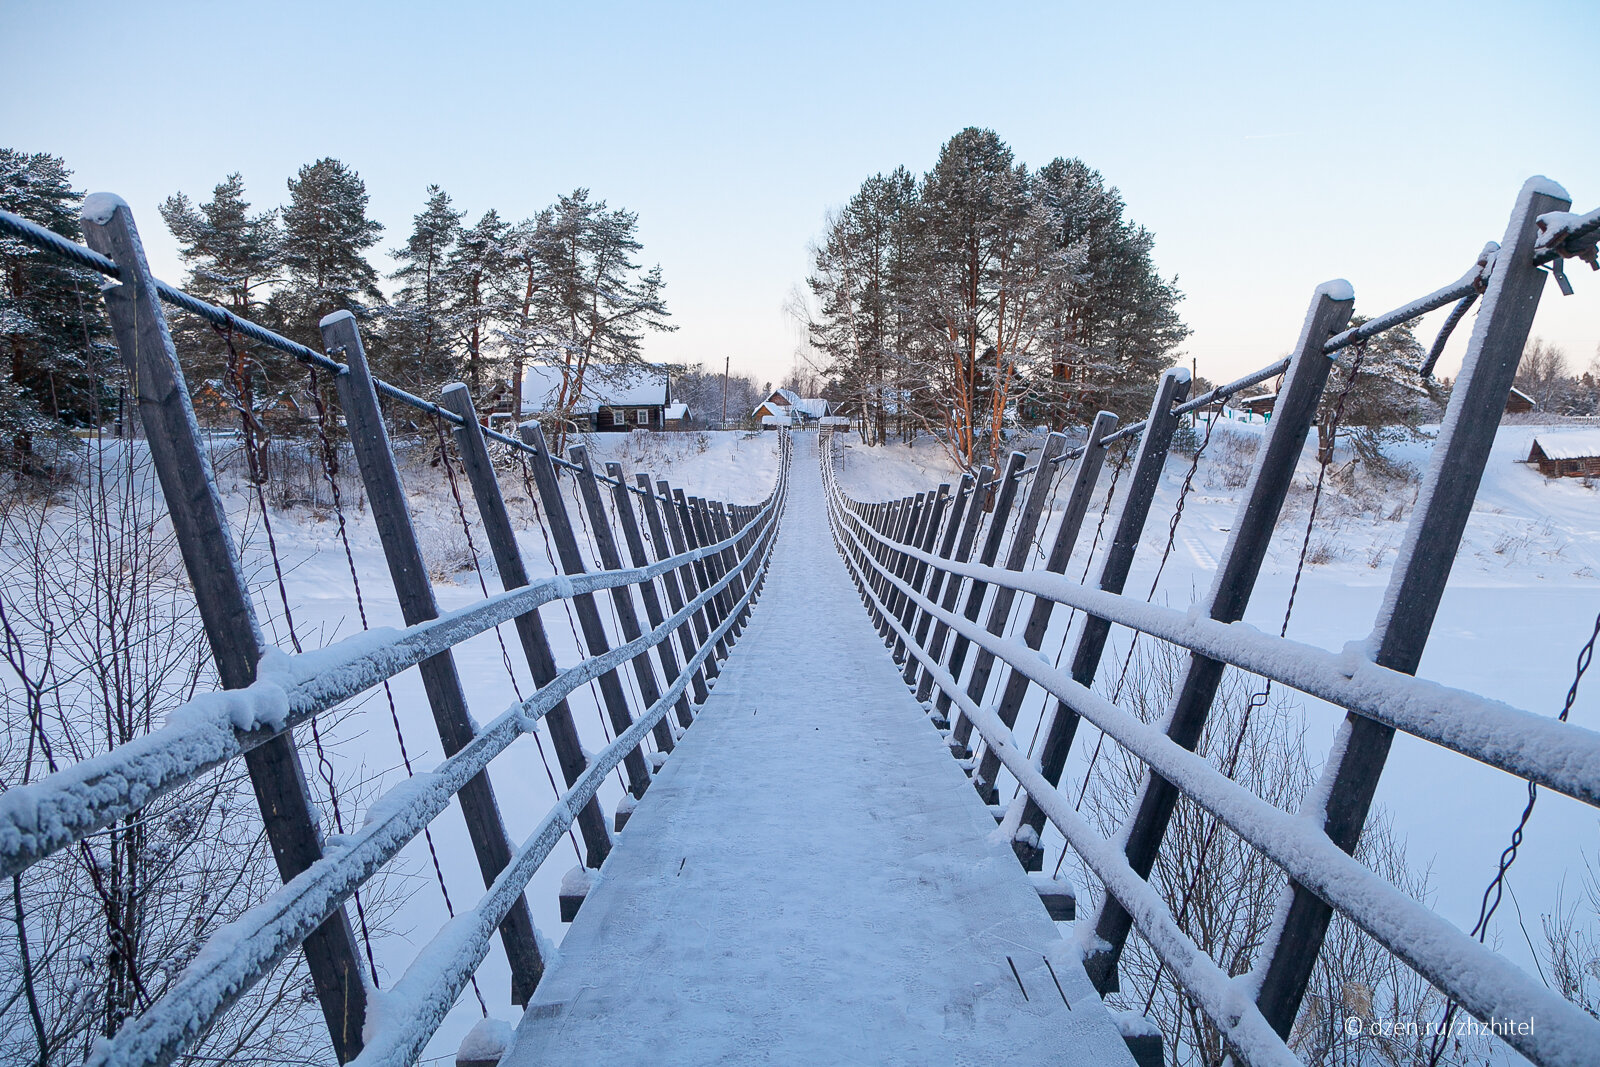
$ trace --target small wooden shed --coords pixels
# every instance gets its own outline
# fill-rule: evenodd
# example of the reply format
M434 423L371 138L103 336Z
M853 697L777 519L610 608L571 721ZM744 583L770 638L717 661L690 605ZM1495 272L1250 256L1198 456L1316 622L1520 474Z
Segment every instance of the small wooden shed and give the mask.
M1548 477L1600 477L1600 429L1551 434L1533 441L1527 462L1537 465L1541 473Z
M1505 414L1522 414L1532 412L1536 406L1534 400L1530 396L1519 389L1513 387L1508 394L1504 409Z

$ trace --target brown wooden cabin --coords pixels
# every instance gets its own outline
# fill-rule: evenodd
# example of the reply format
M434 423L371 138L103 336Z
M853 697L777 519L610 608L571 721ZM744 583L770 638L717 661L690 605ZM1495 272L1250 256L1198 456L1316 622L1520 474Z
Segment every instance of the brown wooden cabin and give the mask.
M1600 431L1579 431L1570 433L1557 433L1546 436L1542 441L1538 438L1533 441L1527 462L1537 465L1541 473L1548 477L1575 477L1600 478Z
M1533 411L1536 405L1531 397L1517 388L1513 387L1508 395L1504 409L1505 414L1521 414Z

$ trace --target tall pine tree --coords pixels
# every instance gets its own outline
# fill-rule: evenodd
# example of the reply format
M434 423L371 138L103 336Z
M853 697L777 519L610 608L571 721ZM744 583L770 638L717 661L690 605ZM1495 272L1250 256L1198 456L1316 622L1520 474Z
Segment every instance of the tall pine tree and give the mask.
M288 180L289 204L283 208L282 262L286 279L274 298L289 336L314 348L320 347L319 319L335 311L348 309L363 317L383 301L376 271L363 255L376 243L384 227L365 215L369 197L359 175L340 161L326 158L301 167L296 177Z
M508 258L506 243L511 228L490 208L473 227L462 230L457 244L448 257L445 279L449 302L446 317L456 352L465 359L467 384L474 394L482 393L485 367L494 323L507 317L512 264Z
M197 206L182 192L169 197L159 208L167 226L179 242L180 257L190 266L187 290L248 320L269 324L267 305L269 290L279 276L281 236L277 210L251 214L241 175L235 172L214 187L212 199ZM178 349L191 390L209 387L236 407L281 388L299 375L292 358L274 349L252 343L246 336L221 332L188 316L179 316L173 323Z
M108 389L118 380L119 366L106 343L107 331L98 294L99 275L11 238L0 236L0 339L6 354L0 365L0 431L6 463L27 467L35 461L35 445L40 436L64 437L66 427L98 425L112 402ZM82 241L78 212L83 193L71 187L70 171L60 157L0 148L0 206L71 240Z
M429 185L425 209L414 217L412 233L403 247L392 252L399 265L389 278L402 283L390 319L390 375L394 380L416 391L451 376L453 366L446 334L448 295L445 266L460 234L464 213L453 210L450 196L437 185Z

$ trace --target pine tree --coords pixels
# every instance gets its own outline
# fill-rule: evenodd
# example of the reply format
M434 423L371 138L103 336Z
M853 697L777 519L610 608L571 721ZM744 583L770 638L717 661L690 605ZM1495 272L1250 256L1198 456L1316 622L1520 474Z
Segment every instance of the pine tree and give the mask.
M538 249L545 279L539 289L534 320L545 339L545 347L562 372L562 385L556 398L556 412L572 409L582 398L591 365L619 368L642 365L641 345L646 330L669 331L660 266L645 270L633 259L643 247L637 239L637 214L621 209L608 209L604 201L591 201L588 190L580 188L551 207Z
M492 337L493 324L508 317L513 265L508 258L506 242L511 228L490 208L471 229L462 230L456 246L449 255L444 277L448 300L447 320L454 347L465 359L467 384L474 395L481 392L487 355L486 348Z
M384 227L365 215L369 197L358 174L338 160L325 158L301 167L296 178L287 180L290 202L282 211L283 235L282 253L285 281L275 300L289 336L314 348L320 347L319 319L335 311L348 309L362 317L384 301L377 284L378 274L362 253L376 244Z
M1319 462L1332 462L1336 435L1348 438L1358 458L1376 473L1387 475L1396 472L1393 463L1383 454L1386 444L1421 438L1420 426L1439 415L1449 395L1441 386L1421 380L1418 371L1426 351L1407 325L1385 330L1362 345L1345 348L1335 357L1339 372L1331 378L1319 402L1317 417ZM1359 353L1361 365L1352 385L1349 375ZM1359 314L1352 317L1351 326L1360 326L1367 318ZM1336 411L1339 424L1333 425Z
M1049 381L1040 384L1040 407L1055 426L1087 422L1099 408L1126 418L1135 416L1147 401L1151 381L1174 362L1177 347L1189 333L1176 312L1182 293L1159 276L1152 262L1153 234L1123 217L1124 203L1118 190L1106 186L1101 175L1078 160L1057 158L1034 174L1034 194L1050 217L1058 246L1081 256L1081 265L1060 302L1049 332Z
M5 442L5 462L18 466L32 466L36 439L47 436L65 438L65 427L97 425L112 400L108 391L118 378L116 360L105 342L108 335L98 295L99 275L11 238L0 237L0 336L7 357L0 364L0 436ZM42 153L30 153L0 148L0 207L72 240L82 241L78 215L83 193L71 187L69 170L61 158Z
M190 267L186 290L251 321L271 325L266 296L280 273L280 235L277 209L251 215L241 175L235 172L214 188L212 200L196 206L181 192L169 197L159 208L167 226L179 242L180 256ZM207 388L240 409L297 379L301 373L292 358L274 349L252 343L247 337L224 332L184 315L173 320L175 340L191 390Z
M390 342L393 379L416 391L449 377L451 362L445 336L447 293L444 280L445 264L460 234L460 223L466 212L454 212L449 195L437 185L429 185L426 208L414 217L414 229L405 246L392 252L399 265L390 278L403 283L395 299Z

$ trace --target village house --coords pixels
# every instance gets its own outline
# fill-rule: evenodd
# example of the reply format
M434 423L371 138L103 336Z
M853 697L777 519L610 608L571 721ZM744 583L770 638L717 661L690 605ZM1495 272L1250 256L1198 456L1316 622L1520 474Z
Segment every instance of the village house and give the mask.
M560 415L583 432L610 432L680 430L690 428L691 415L686 404L673 402L669 377L665 368L592 364L586 370L581 397L558 412L563 376L560 366L535 365L524 368L519 420ZM509 383L502 383L485 401L484 407L492 412L491 419L510 419L512 398Z
M1541 473L1548 477L1600 477L1600 429L1553 433L1533 440L1527 462L1537 465Z
M779 424L805 425L830 416L833 412L830 402L822 398L802 398L795 391L785 388L778 388L753 410L752 416L759 424L766 425L766 419L773 418ZM788 420L787 424L780 420Z

